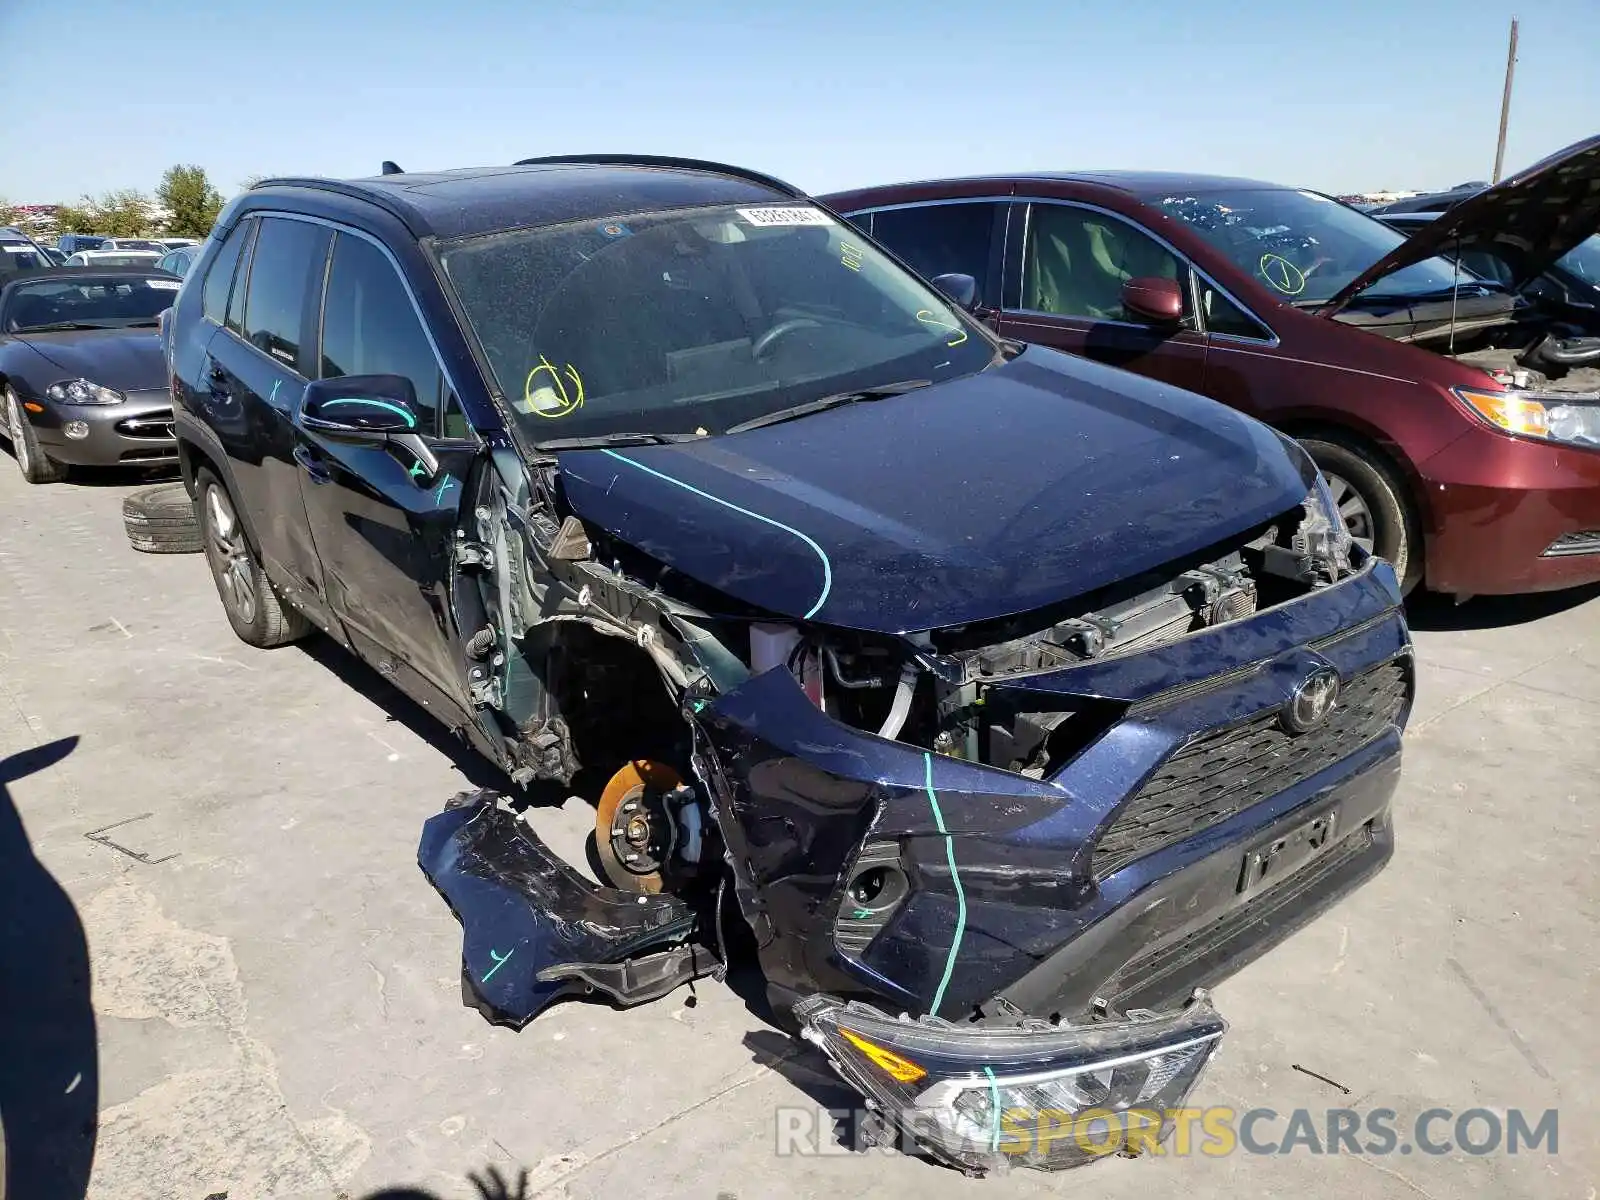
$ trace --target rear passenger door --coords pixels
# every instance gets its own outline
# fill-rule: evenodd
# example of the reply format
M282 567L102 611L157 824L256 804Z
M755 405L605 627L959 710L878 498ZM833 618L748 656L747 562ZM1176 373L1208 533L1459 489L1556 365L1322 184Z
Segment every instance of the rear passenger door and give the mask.
M271 215L255 217L256 234L234 275L223 328L208 344L204 374L214 415L210 423L225 444L233 476L234 495L258 541L264 568L276 584L307 611L322 612L320 571L301 500L293 421L306 381L315 367L316 304L319 300L331 231L319 224Z
M358 651L418 698L431 704L439 694L463 711L469 708L449 594L450 552L466 479L480 446L460 417L424 322L395 264L375 240L342 229L335 234L322 301L317 375L325 380L350 375L392 374L410 379L424 439L439 463L435 472L399 446L345 441L299 427L295 433L301 495L321 566L327 599Z
M1198 392L1203 390L1207 347L1194 312L1193 290L1188 263L1135 222L1101 209L1073 203L1034 201L1017 203L1012 219L1005 311L999 326L1005 336L1044 344ZM1125 307L1122 300L1123 283L1144 276L1178 281L1186 301L1183 327L1156 326Z

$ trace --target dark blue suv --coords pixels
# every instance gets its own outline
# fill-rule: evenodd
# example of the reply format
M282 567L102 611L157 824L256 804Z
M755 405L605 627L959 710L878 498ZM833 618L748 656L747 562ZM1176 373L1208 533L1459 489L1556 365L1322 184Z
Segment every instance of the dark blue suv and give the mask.
M1033 1115L1113 1111L1128 1150L1162 1136L1224 1030L1201 987L1236 969L1371 876L1391 855L1390 805L1414 683L1410 645L1393 571L1352 544L1324 483L1299 448L1263 425L1193 394L1083 359L999 338L970 312L971 278L923 280L824 207L774 178L691 160L592 155L449 173L264 181L228 206L165 325L181 457L226 615L245 642L270 647L319 628L393 680L527 788L578 790L597 806L590 876L547 850L505 796L471 792L427 822L418 859L464 923L467 994L494 1021L519 1026L559 996L599 992L624 1005L656 997L726 961L730 931L753 943L776 1011L917 1144L971 1171L1012 1160L1052 1168L1085 1160L1081 1137L1032 1138Z

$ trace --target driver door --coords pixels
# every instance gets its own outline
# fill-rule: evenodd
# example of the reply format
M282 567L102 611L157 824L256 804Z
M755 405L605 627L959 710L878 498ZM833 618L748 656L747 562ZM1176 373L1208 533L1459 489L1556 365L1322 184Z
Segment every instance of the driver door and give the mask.
M470 714L460 643L450 603L451 549L465 486L480 447L454 408L445 407L446 379L411 298L394 265L376 243L342 230L334 235L322 304L317 378L373 374L398 374L412 381L422 434L439 462L436 473L394 445L346 442L307 429L296 419L294 458L300 469L300 488L329 603L359 653L419 699L439 697Z
M1007 287L1007 305L999 323L1002 335L1049 346L1198 392L1204 390L1207 344L1195 318L1188 264L1134 222L1101 209L1065 202L1035 201L1014 205L1011 244L1021 248L1008 265L1018 283ZM1154 326L1123 306L1122 287L1130 278L1162 277L1179 282L1186 300L1183 326Z

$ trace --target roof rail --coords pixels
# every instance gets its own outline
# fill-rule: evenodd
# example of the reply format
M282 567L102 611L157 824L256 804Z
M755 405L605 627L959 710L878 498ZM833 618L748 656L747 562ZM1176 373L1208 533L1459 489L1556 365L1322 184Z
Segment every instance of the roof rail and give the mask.
M251 191L271 187L295 187L329 192L370 203L389 212L419 236L425 236L433 231L429 228L421 226L416 213L391 200L380 187L365 187L345 181L314 177L277 177L259 180L251 186Z
M618 153L574 154L534 157L519 160L512 165L624 165L689 169L726 175L758 183L795 197L806 197L806 193L786 182L769 175L719 162L672 156Z

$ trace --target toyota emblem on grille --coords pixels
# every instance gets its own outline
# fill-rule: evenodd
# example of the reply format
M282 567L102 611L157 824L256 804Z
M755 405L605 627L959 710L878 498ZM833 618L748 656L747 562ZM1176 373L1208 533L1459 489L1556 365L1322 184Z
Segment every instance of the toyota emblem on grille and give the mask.
M1337 706L1341 687L1340 678L1336 671L1328 667L1319 667L1311 672L1295 689L1288 703L1280 714L1280 723L1290 734L1303 734L1322 724Z

